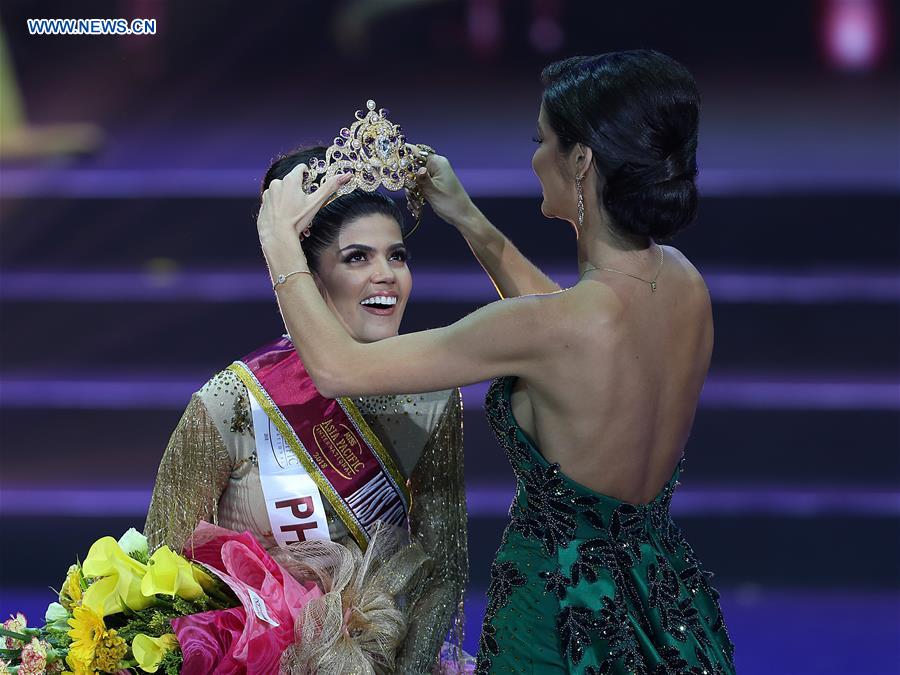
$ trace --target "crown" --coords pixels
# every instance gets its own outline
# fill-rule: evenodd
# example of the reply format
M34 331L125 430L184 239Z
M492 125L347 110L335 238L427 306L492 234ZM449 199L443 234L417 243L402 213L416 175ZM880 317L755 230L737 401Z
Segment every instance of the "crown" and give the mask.
M357 110L355 114L356 121L349 127L342 128L330 147L326 149L325 159L313 158L303 184L304 192L312 193L326 180L337 175L350 173L353 177L338 189L329 201L358 189L371 192L382 186L390 191L406 190L408 208L416 220L416 225L406 236L410 235L418 227L425 200L418 189L415 177L417 169L424 164L407 144L399 126L387 118L388 111L383 108L376 110L376 101L369 99L366 104L366 110Z

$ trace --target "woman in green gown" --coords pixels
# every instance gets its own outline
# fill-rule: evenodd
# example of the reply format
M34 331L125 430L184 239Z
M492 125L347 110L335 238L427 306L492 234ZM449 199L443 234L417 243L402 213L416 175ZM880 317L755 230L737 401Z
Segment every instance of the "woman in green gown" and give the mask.
M318 389L327 396L435 390L492 379L485 406L488 419L516 474L517 490L501 545L493 564L477 668L481 673L733 673L733 648L710 580L668 514L714 343L709 291L697 269L675 247L659 245L692 223L697 210L696 155L700 99L694 79L683 66L656 51L638 50L567 59L545 68L533 166L543 188L542 214L570 223L575 228L580 279L575 286L562 290L523 256L472 204L446 160L427 149L418 184L437 214L460 230L503 298L448 326L365 344L355 343L332 317L306 274L294 274L275 291L294 344ZM308 269L297 239L321 204L351 177L324 179L315 193L304 193L304 166L268 188L258 220L260 241L273 279Z

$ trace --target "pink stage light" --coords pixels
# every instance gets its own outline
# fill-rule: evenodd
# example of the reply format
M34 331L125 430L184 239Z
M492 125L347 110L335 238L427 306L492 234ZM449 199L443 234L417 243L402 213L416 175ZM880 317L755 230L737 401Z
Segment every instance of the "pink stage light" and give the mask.
M828 63L838 69L850 71L867 71L877 66L884 54L888 38L889 23L883 0L824 0L824 11L821 35L825 56Z

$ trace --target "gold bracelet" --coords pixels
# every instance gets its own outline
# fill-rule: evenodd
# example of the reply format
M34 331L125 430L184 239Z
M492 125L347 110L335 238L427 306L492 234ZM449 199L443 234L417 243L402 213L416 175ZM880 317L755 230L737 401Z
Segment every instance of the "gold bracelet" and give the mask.
M278 286L284 284L288 279L294 275L299 274L308 274L312 276L311 272L307 270L298 270L287 274L288 275L281 274L277 276L275 281L273 284L273 291L277 291Z

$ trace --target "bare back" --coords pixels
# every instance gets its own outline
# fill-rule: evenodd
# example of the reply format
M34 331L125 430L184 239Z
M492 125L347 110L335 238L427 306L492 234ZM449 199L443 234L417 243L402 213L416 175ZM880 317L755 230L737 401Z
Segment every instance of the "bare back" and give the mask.
M550 462L558 462L566 475L593 490L630 503L645 503L653 499L671 476L688 440L701 390L709 368L713 342L713 324L708 290L698 271L677 249L664 245L665 261L654 294L645 282L613 273L586 279L559 295L564 336L533 374L514 383L511 400L515 420Z

